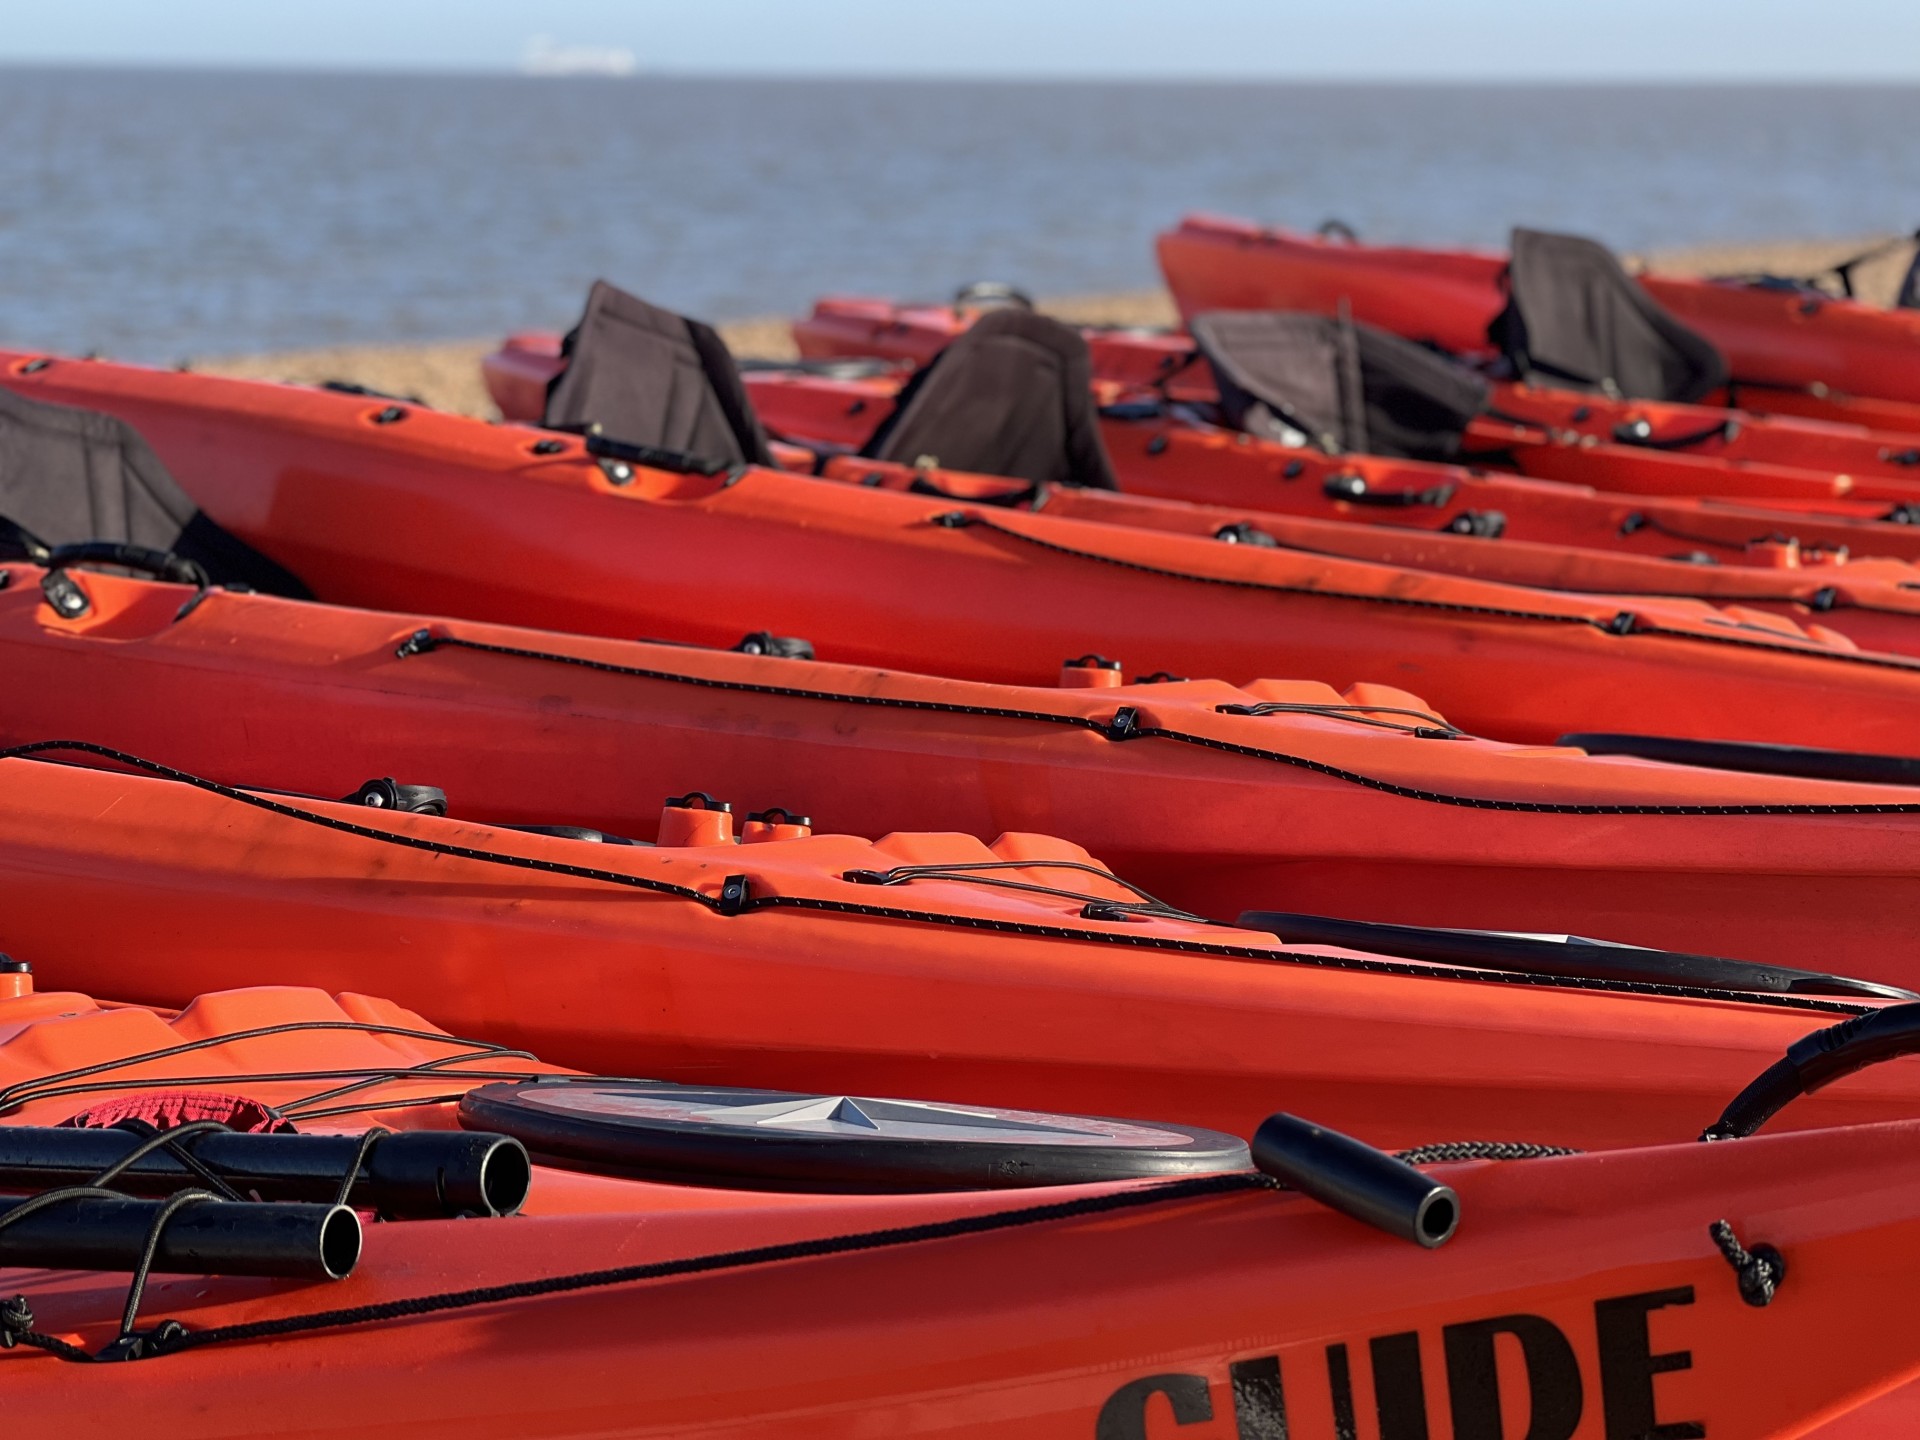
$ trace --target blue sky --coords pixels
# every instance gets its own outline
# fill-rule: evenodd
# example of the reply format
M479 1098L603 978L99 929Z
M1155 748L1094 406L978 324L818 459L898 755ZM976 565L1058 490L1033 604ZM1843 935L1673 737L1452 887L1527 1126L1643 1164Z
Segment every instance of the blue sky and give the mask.
M0 31L0 62L492 70L514 69L532 37L631 50L643 68L712 73L1207 78L1920 80L1920 5L1911 0L1835 0L1819 5L1768 0L1293 0L539 0L60 0L56 5L1 0L7 13Z

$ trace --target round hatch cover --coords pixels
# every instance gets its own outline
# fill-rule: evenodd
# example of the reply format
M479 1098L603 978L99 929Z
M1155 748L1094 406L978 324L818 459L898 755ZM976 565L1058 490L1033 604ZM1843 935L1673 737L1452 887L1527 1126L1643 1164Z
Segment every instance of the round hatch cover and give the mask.
M874 1192L994 1189L1206 1174L1246 1169L1251 1163L1246 1143L1226 1134L1183 1126L948 1103L589 1078L491 1084L468 1093L459 1104L462 1125L514 1135L543 1159L578 1168L678 1182L761 1189Z

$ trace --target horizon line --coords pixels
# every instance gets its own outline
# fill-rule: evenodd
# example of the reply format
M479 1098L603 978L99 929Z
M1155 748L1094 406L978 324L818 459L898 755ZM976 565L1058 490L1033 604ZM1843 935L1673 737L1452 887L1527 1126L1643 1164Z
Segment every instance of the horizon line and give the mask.
M721 69L642 62L629 74L532 74L517 64L483 65L368 62L341 64L254 60L84 60L61 57L0 57L0 70L249 74L426 78L504 78L546 83L630 84L647 80L746 81L809 83L864 82L898 84L954 83L1024 85L1036 84L1221 85L1248 87L1290 85L1426 87L1436 89L1522 89L1549 86L1620 87L1881 87L1920 88L1920 74L1603 74L1587 72L1547 73L1525 79L1504 74L1436 76L1406 73L1071 72L920 71L865 69Z

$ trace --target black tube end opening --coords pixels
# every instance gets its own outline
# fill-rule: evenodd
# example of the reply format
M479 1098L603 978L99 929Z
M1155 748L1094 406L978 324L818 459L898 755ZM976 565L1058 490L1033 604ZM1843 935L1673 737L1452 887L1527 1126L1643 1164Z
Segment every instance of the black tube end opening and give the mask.
M1447 1242L1455 1232L1459 1224L1460 1208L1457 1195L1450 1187L1438 1186L1425 1197L1419 1206L1414 1217L1414 1239L1425 1248L1435 1248Z
M502 1136L499 1142L488 1150L481 1160L480 1189L489 1215L508 1216L518 1213L530 1194L532 1167L528 1152L519 1140Z
M333 1206L320 1224L319 1246L321 1265L327 1278L337 1280L350 1275L357 1265L361 1253L363 1236L361 1223L356 1212L345 1206Z

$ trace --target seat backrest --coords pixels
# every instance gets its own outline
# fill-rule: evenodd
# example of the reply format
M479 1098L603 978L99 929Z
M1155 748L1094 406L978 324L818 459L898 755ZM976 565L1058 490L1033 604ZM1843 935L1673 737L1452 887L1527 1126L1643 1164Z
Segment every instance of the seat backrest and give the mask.
M1634 398L1691 403L1727 383L1728 365L1714 345L1661 307L1602 244L1583 238L1517 228L1512 233L1508 304L1489 326L1488 336L1508 358L1519 376Z
M1473 371L1410 341L1342 318L1274 311L1211 312L1194 317L1190 327L1196 346L1215 374L1223 416L1230 426L1287 444L1311 444L1330 453L1363 452L1406 458L1446 460L1456 457L1466 424L1487 406L1488 384Z
M648 303L601 280L592 286L582 318L562 344L568 362L549 387L543 422L557 428L586 429L596 425L612 439L690 453L727 464L771 464L767 438L749 400L736 363L713 328Z
M1917 249L1903 276L1894 299L1894 308L1903 309L1920 309L1920 249Z
M945 468L1094 488L1117 489L1114 473L1100 437L1088 347L1079 332L1053 319L1010 307L987 312L907 381L891 414L860 452L868 458L912 464L924 461Z
M52 546L104 540L169 552L200 564L214 584L244 584L263 592L305 598L311 594L295 575L213 523L171 476L156 454L129 424L106 414L33 400L0 387L0 514Z

